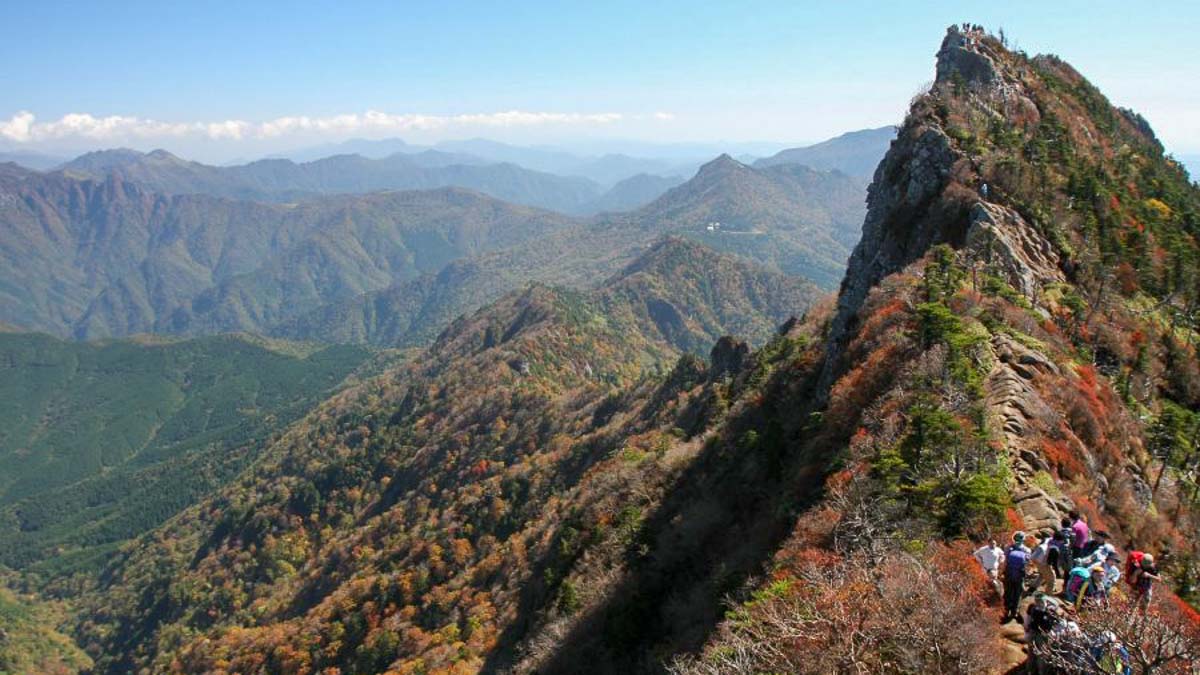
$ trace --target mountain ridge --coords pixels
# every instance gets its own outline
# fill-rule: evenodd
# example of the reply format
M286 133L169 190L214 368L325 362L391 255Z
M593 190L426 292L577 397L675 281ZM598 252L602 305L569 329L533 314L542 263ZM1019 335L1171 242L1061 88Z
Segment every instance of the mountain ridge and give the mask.
M488 164L472 158L429 150L416 154L396 153L376 160L356 155L336 155L298 164L286 159L265 159L242 165L216 167L178 158L163 149L145 153L124 149L89 152L63 165L60 170L70 175L99 179L112 172L163 194L206 194L244 200L287 202L323 194L360 193L382 190L433 189L443 187L466 187L512 203L572 212L601 194L600 186L587 180L537 172L507 163Z

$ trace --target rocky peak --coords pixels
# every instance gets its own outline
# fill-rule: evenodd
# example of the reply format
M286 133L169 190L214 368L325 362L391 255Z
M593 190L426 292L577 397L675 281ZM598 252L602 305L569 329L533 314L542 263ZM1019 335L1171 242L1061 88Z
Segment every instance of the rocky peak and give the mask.
M727 375L736 375L743 369L749 356L749 348L747 344L730 336L722 336L715 344L710 352L711 376L715 379Z
M1040 284L1061 280L1060 261L1049 242L1015 210L1003 203L1006 198L984 186L977 155L966 139L988 132L963 126L974 119L995 120L1016 127L1037 122L1038 108L1028 97L1018 57L1009 53L999 41L976 26L951 26L937 54L936 80L930 91L915 101L898 135L876 171L868 193L868 207L861 238L850 259L831 328L830 352L826 367L827 384L836 375L843 346L853 330L858 311L869 292L879 281L922 257L931 247L945 242L957 248L973 246L972 251L997 262L1014 287L1035 291Z
M734 159L729 154L725 153L701 166L693 180L717 179L729 176L737 173L741 171L748 171L750 168Z
M983 45L988 36L983 30L977 27L956 25L948 28L947 33L937 54L936 75L936 83L946 83L960 81L968 85L990 86L995 84L1000 78L996 62L988 53Z

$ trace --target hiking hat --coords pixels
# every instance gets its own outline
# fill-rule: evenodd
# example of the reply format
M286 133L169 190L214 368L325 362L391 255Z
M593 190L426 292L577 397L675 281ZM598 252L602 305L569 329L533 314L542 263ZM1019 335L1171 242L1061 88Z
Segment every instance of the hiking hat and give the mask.
M1018 531L1014 533L1012 538L1014 542L1019 543L1024 541L1026 534L1022 531Z

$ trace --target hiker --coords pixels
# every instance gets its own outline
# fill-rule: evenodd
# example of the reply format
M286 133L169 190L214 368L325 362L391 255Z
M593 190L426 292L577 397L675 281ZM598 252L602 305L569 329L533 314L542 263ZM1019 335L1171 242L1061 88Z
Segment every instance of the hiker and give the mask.
M1152 555L1144 552L1139 563L1135 568L1129 579L1129 583L1133 586L1135 596L1140 608L1144 611L1152 599L1153 587L1154 582L1161 580Z
M1072 552L1072 560L1083 557L1083 549L1090 539L1090 533L1088 525L1081 514L1077 511L1069 511L1069 516L1071 520L1072 542L1071 540Z
M1061 519L1057 539L1061 540L1061 548L1059 576L1065 580L1073 566L1073 559L1071 553L1071 546L1074 535L1072 528L1072 522L1070 517Z
M1097 672L1107 675L1132 675L1133 671L1129 652L1112 631L1104 631L1091 648L1091 657L1097 668Z
M1102 548L1106 547L1110 551L1115 551L1115 547L1108 543L1109 535L1107 531L1101 530L1093 531L1091 539L1082 547L1081 553L1081 557L1087 559ZM1094 562L1103 562L1099 558Z
M1117 555L1113 554L1108 556L1102 564L1102 566L1105 571L1105 581L1106 593L1110 592L1122 576L1121 567L1121 560Z
M1058 614L1059 608L1057 600L1050 595L1039 591L1034 595L1034 601L1027 609L1024 625L1027 642L1034 644L1043 643L1059 620Z
M1102 565L1107 558L1116 554L1115 547L1111 544L1105 543L1083 557L1075 560L1075 565L1081 567L1092 567Z
M1042 590L1047 593L1053 593L1055 589L1055 583L1056 577L1054 563L1051 562L1051 557L1054 553L1057 563L1056 552L1053 548L1052 543L1054 535L1053 531L1048 530L1040 533L1038 545L1031 552L1030 557L1036 568Z
M1088 569L1087 577L1074 593L1073 605L1077 612L1089 606L1101 604L1107 600L1105 592L1105 570L1099 566Z
M990 582L998 595L1002 595L1003 591L999 579L999 571L1000 563L1004 555L1004 551L999 547L994 539L985 544L972 553L987 575Z
M1077 598L1079 593L1083 586L1090 578L1090 572L1087 568L1081 567L1075 567L1069 572L1064 581L1062 596L1066 601L1073 604Z
M1049 639L1061 620L1059 615L1060 609L1057 600L1045 593L1038 592L1027 610L1024 624L1026 643L1030 645L1030 663L1034 673L1040 673L1047 672L1039 657L1044 650Z
M1070 555L1070 544L1069 539L1060 528L1054 532L1049 553L1048 560L1053 567L1057 577L1065 579L1066 575L1069 571L1071 565L1069 561Z
M1003 595L1005 610L1001 623L1019 619L1019 604L1024 592L1024 582L1029 560L1030 550L1024 545L1025 533L1018 530L1013 536L1013 543L1006 549L1003 561Z

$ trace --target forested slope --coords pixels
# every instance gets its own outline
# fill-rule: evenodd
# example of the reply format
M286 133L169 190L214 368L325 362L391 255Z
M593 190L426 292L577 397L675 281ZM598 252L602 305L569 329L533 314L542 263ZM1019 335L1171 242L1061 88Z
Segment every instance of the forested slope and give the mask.
M98 566L116 545L156 526L232 478L252 462L268 437L324 398L369 357L360 347L315 347L236 336L220 336L188 341L116 341L101 343L70 343L40 334L0 333L0 563L8 567L49 566L57 572Z
M450 324L426 353L329 399L283 433L237 481L127 547L79 597L73 634L97 661L96 672L329 673L663 673L991 672L1005 666L989 584L971 556L967 539L1047 526L1075 508L1122 546L1157 552L1168 580L1144 614L1115 597L1114 610L1080 615L1086 631L1114 630L1140 657L1139 672L1188 673L1200 656L1200 620L1184 600L1196 601L1199 365L1196 359L1200 194L1138 115L1116 108L1060 58L1024 55L975 27L952 27L938 52L936 81L913 104L870 187L867 215L836 302L817 303L755 350L730 336L717 339L706 360L679 351L747 323L745 302L781 292L767 276L672 241L633 264L614 246L589 261L567 238L659 237L653 224L707 220L714 205L738 205L732 231L747 233L773 213L761 200L727 201L726 195L774 195L783 181L722 158L645 210L606 229L572 229L547 236L520 264L535 265L558 251L578 256L563 276L626 266L589 293L532 285ZM658 302L686 306L678 322Z

